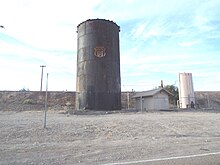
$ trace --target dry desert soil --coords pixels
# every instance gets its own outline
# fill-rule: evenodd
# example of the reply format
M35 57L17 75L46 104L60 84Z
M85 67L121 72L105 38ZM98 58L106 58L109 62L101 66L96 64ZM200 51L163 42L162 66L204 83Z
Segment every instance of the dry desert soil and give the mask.
M150 159L154 159L172 156L176 156L214 152L220 152L220 111L202 111L154 112L141 112L117 113L73 115L64 114L57 111L47 111L47 127L43 129L44 123L44 111L26 111L20 112L8 111L6 112L0 111L0 164L69 164L79 165L87 164L92 165L103 164L107 164Z

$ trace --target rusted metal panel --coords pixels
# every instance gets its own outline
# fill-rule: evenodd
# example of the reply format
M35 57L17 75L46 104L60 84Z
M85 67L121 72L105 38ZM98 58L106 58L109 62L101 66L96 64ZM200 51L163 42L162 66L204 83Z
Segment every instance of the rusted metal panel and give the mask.
M76 109L103 110L112 110L121 109L121 89L120 66L119 39L119 33L120 29L118 25L114 22L102 19L94 19L92 20L88 20L79 24L77 28L78 37L78 41L77 48L78 46L77 57L77 90L76 105Z

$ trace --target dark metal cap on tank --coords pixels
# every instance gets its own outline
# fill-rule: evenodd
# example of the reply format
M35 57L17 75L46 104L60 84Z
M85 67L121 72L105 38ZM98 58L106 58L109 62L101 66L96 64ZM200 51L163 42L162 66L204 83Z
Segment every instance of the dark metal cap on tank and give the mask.
M78 30L79 26L86 22L93 21L100 21L98 22L103 21L108 22L112 24L114 24L118 27L119 33L120 31L120 26L118 26L115 22L110 20L102 19L96 18L98 19L89 19L80 23L81 24L78 24L77 28ZM78 31L77 32L78 34Z

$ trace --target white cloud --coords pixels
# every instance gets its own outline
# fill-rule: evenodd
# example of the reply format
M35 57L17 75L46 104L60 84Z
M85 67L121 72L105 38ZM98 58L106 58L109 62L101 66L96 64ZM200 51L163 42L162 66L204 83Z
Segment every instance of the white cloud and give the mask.
M6 28L7 33L14 37L35 47L45 49L59 49L63 50L76 48L76 26L81 22L89 18L94 15L93 8L95 6L99 3L99 0L92 1L87 1L83 0L77 2L69 0L49 0L45 1L41 0L36 1L34 0L24 0L20 1L16 0L14 1L5 1L5 3L0 3L0 19Z
M193 41L189 42L186 42L178 43L179 46L186 47L195 45L199 43L199 41Z
M147 23L143 23L139 25L132 30L131 35L132 35L134 39L141 39L146 40L150 38L151 37L157 36L161 35L161 29L160 29L157 27L147 28Z
M132 33L134 38L138 38L143 35L143 31L144 32L147 25L146 23L140 23L139 25L132 30Z

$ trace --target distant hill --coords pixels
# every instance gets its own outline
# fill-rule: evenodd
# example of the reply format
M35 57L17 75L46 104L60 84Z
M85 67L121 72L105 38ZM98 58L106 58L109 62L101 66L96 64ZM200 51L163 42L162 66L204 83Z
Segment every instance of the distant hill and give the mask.
M45 92L33 91L24 91L26 92L18 91L0 91L0 111L3 110L21 111L28 110L44 110L45 96ZM48 107L49 109L58 110L64 110L68 107L67 106L73 110L75 109L75 92L57 91L49 91L48 94ZM196 91L195 94L196 100L196 104L198 104L199 108L214 109L220 109L220 92L218 91L214 92L200 91ZM134 106L134 99L130 99L133 93L131 92L122 92L121 98L122 104L122 109L132 108L136 108Z
M220 108L220 91L196 91L195 94L196 99L196 103L200 105L198 106L201 108L212 108L210 109Z

